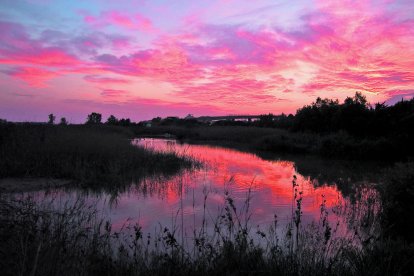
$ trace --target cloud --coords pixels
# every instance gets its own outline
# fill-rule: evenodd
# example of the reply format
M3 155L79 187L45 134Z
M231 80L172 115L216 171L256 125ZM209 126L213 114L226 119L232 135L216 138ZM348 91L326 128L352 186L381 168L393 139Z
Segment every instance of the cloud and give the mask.
M295 7L294 17L287 24L281 24L280 15L287 4L276 6L265 4L256 7L243 3L233 11L229 10L223 11L221 20L213 11L218 11L222 2L198 7L188 6L188 10L171 12L170 16L154 16L155 7L149 1L144 9L121 8L115 10L109 5L104 5L94 13L83 11L80 23L73 16L65 21L47 25L31 25L11 14L6 18L23 23L0 21L0 64L6 76L25 80L31 87L44 88L50 79L60 75L59 81L64 81L75 74L89 94L97 87L103 94L102 101L117 102L117 97L125 101L127 95L118 91L130 91L131 87L143 83L169 86L164 91L156 91L157 96L187 103L178 106L191 110L190 105L207 103L221 112L236 110L242 106L250 106L253 113L274 108L274 112L292 112L296 108L308 103L315 97L345 97L358 91L365 93L371 102L387 100L400 92L414 89L414 19L412 15L413 6L403 0L391 2L386 0L336 1L315 0L311 6L299 1L300 9ZM263 23L249 24L252 20L264 16L267 21ZM173 16L179 23L168 25ZM153 91L144 90L143 95L148 96ZM281 105L282 99L289 101L289 105ZM177 111L174 104L165 108ZM49 87L51 91L60 87Z
M50 66L58 67L79 66L81 62L74 56L57 47L49 47L43 44L41 41L30 38L24 27L19 24L7 22L0 22L0 40L3 42L0 46L0 64L25 65Z
M60 75L58 72L37 68L29 67L20 67L10 70L3 71L3 72L9 75L25 81L29 86L37 88L42 88L47 87L49 86L45 83L50 79Z
M118 98L122 96L124 96L128 94L128 92L124 90L109 89L105 89L101 91L101 96L108 98Z
M149 18L139 13L136 13L131 15L125 12L112 10L108 11L102 12L97 16L93 16L88 14L84 15L84 22L98 29L112 25L131 30L138 30L144 32L151 33L157 31L152 22Z
M130 83L130 81L126 79L121 78L103 77L102 77L98 75L86 75L85 77L84 75L84 80L92 83L107 84L125 84Z

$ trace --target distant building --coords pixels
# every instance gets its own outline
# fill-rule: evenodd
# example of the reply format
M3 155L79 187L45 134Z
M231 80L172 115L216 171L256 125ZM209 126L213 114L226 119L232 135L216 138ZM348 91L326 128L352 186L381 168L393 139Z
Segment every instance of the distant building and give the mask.
M189 114L183 119L194 119L194 118L193 114Z

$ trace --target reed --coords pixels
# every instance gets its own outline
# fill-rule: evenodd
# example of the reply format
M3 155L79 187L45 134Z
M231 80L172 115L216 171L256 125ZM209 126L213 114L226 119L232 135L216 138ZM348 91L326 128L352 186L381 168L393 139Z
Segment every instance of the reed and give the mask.
M74 180L75 185L93 188L109 188L130 183L151 175L169 175L177 172L183 168L190 168L193 164L193 160L173 152L167 153L157 152L131 145L130 139L134 135L126 129L121 127L101 126L60 126L27 124L19 125L12 124L0 126L0 178L9 177L28 177L32 178L43 177Z
M295 180L292 180L294 208L290 226L285 229L279 229L277 215L267 229L256 228L251 223L250 190L246 196L245 202L241 207L236 205L229 191L224 192L224 204L219 215L213 218L207 216L208 206L204 205L203 222L184 243L179 221L174 220L170 226L161 225L154 233L145 234L139 224L125 224L121 231L113 232L111 223L100 218L96 209L80 200L57 209L50 203L37 204L31 199L18 199L1 196L0 253L0 267L3 275L206 275L410 275L413 266L412 254L414 249L406 244L386 237L377 231L378 220L372 219L364 220L360 218L376 217L379 213L368 204L366 199L371 196L364 189L360 190L362 200L357 208L350 206L338 206L335 212L342 212L349 218L348 225L356 233L346 236L339 236L337 223L328 219L330 212L322 198L320 219L309 225L304 225L299 218L301 211L301 195ZM207 226L208 222L214 226L212 231ZM205 199L210 194L206 190Z

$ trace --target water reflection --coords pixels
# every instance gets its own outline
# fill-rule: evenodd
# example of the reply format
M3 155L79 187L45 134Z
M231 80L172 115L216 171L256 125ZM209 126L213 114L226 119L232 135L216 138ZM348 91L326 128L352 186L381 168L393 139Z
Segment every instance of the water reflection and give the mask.
M213 228L213 222L222 212L226 194L233 199L235 208L240 212L246 208L246 198L249 197L250 224L264 228L273 223L275 213L282 229L291 221L296 205L292 181L295 175L298 191L302 192L303 201L301 206L303 224L319 220L321 216L321 205L324 201L324 207L329 213L328 219L334 224L339 223L338 233L345 236L349 229L349 221L357 219L344 216L343 206L348 206L349 200L339 189L334 177L318 177L318 173L301 174L299 168L308 168L313 166L304 166L309 162L317 168L317 164L309 160L303 163L285 160L274 160L264 159L255 154L213 146L180 144L173 140L153 139L136 139L132 143L150 150L172 152L192 157L204 163L202 167L170 177L148 178L132 184L127 190L117 193L116 197L107 193L86 193L82 191L54 191L53 194L62 202L74 200L80 196L95 204L105 217L111 220L114 230L120 230L126 222L138 222L146 232L150 232L161 225L171 227L178 226L188 235L205 223L208 230ZM353 187L368 182L362 178L356 180L341 169L339 181L351 183ZM36 195L44 199L45 193L41 192Z

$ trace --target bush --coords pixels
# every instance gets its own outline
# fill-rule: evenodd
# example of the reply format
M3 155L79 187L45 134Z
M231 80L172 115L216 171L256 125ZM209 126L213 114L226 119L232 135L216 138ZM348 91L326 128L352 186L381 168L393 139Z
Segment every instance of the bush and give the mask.
M383 220L384 230L392 236L395 237L399 237L412 242L414 241L414 206L413 202L414 194L414 162L409 163L399 163L393 168L388 170L385 175L381 188L381 191L383 203Z

